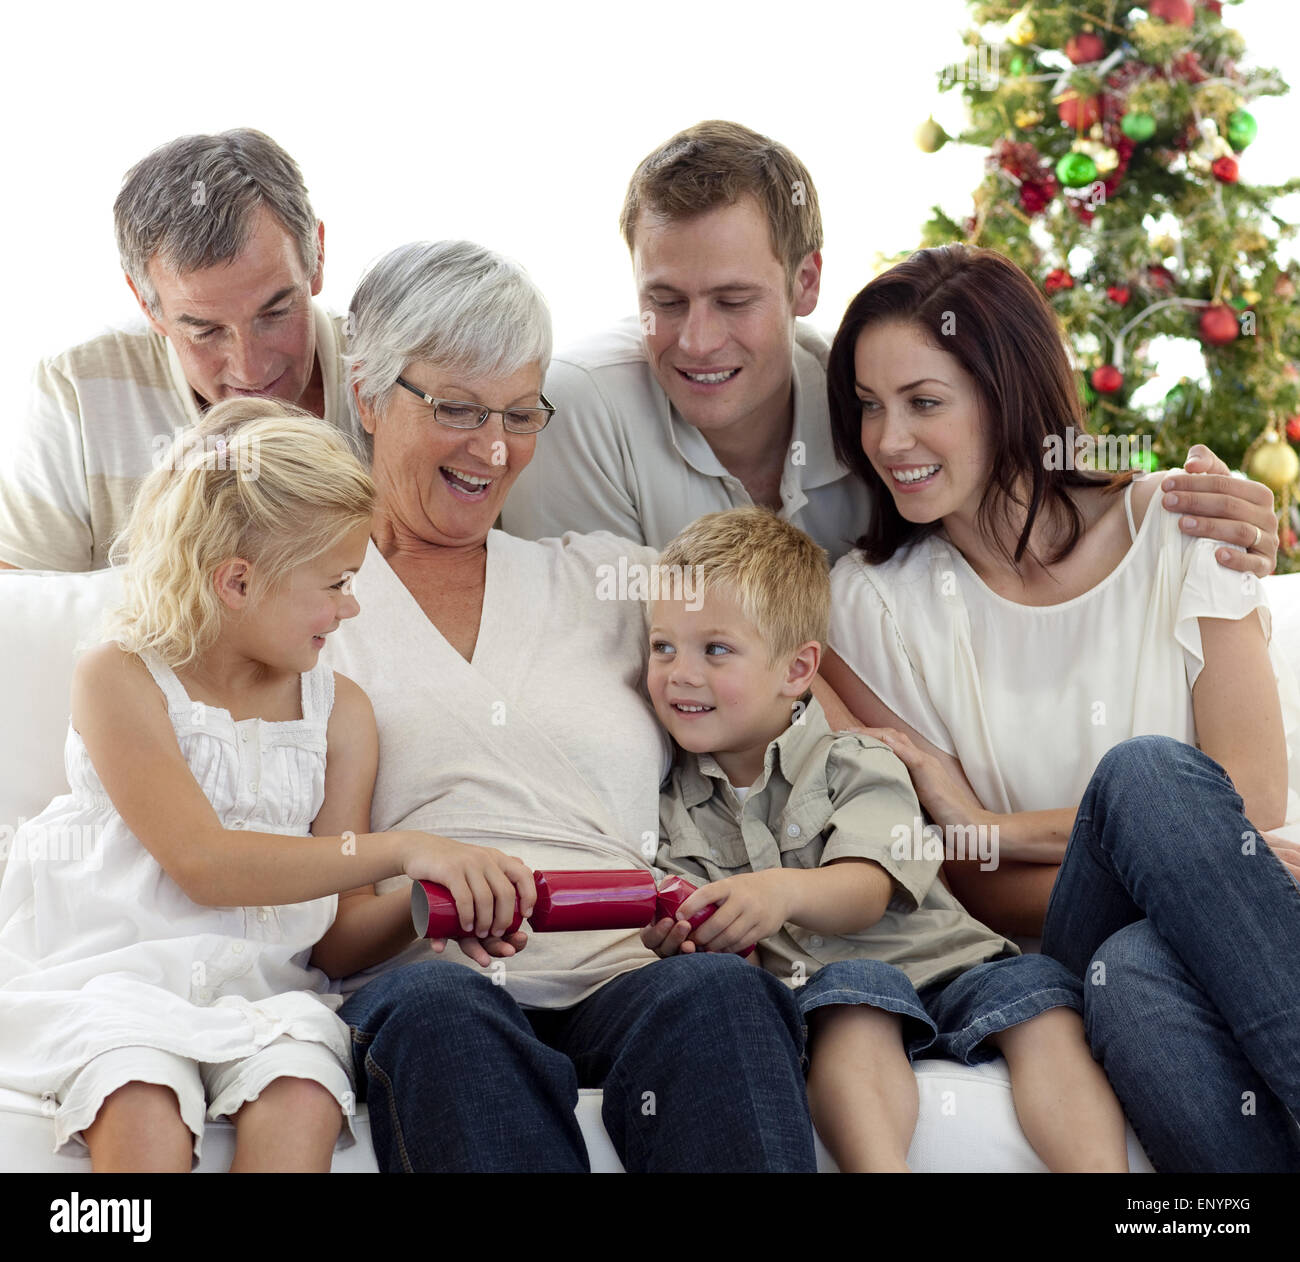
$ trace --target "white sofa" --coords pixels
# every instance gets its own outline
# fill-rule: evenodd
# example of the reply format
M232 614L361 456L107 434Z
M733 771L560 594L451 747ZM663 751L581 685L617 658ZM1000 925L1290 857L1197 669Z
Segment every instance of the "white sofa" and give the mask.
M35 816L56 795L67 792L62 755L66 731L70 676L77 647L93 638L100 610L119 593L119 575L109 571L80 575L54 575L0 570L0 842L0 868L7 853L7 840L21 820ZM909 1159L918 1171L1040 1172L1045 1169L1025 1140L1015 1116L1006 1069L1001 1061L975 1069L938 1059L917 1062L921 1112ZM89 1172L89 1158L53 1156L53 1125L38 1098L0 1088L0 1171ZM1291 664L1300 674L1300 578L1265 580L1274 611L1274 634ZM599 1090L581 1091L577 1112L594 1171L618 1171L622 1168L601 1123ZM227 1122L207 1125L200 1171L224 1171L233 1154L233 1130ZM365 1106L361 1106L356 1121L361 1143L335 1154L334 1171L375 1171ZM1130 1169L1150 1172L1151 1166L1130 1132ZM835 1169L819 1142L820 1168Z

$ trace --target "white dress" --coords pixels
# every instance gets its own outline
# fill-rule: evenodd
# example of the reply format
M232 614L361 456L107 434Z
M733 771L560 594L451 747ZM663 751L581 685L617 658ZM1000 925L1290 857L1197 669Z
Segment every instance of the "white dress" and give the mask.
M69 724L64 760L71 790L18 830L0 889L0 1086L55 1097L89 1060L114 1048L153 1047L198 1062L229 1062L253 1055L281 1036L327 1046L351 1078L348 1029L334 1012L342 998L329 993L327 976L307 963L311 949L333 922L337 895L286 906L215 908L194 904L125 825L103 789L79 735ZM301 677L302 719L293 721L233 720L229 712L191 701L173 672L151 653L141 655L168 701L168 713L187 763L226 828L305 836L323 801L327 724L333 701L333 672L322 664Z
M892 711L934 745L957 758L985 808L1001 814L1067 807L1079 802L1102 755L1119 742L1141 734L1162 734L1196 745L1191 690L1204 663L1198 618L1241 619L1258 607L1266 635L1272 632L1264 586L1252 575L1226 570L1215 559L1216 541L1182 535L1175 516L1152 499L1139 530L1134 529L1130 486L1124 491L1132 545L1113 571L1086 593L1057 605L1025 607L991 591L952 544L934 535L902 550L881 566L869 566L856 549L833 567L829 645ZM1300 818L1300 698L1292 672L1269 642L1282 705L1288 757L1288 824Z

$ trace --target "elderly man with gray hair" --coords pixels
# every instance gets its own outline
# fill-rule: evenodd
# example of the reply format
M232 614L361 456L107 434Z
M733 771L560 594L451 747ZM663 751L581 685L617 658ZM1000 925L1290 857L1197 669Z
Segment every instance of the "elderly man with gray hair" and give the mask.
M264 395L294 403L351 433L342 360L342 323L313 301L322 286L324 229L311 207L298 166L271 138L249 128L176 139L153 151L128 172L114 206L117 243L126 280L143 313L143 324L105 334L42 361L36 370L28 415L13 435L0 472L0 567L77 571L104 568L111 539L124 522L137 487L180 429L191 426L209 405L236 395Z

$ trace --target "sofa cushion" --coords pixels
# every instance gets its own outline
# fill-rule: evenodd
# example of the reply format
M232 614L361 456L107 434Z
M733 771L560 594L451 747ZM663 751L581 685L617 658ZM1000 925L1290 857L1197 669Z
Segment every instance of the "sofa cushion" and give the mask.
M70 682L77 652L98 642L100 617L121 595L121 573L113 570L76 574L0 570L0 690L5 718L0 746L0 821L1 857L8 854L9 830L40 812L54 797L69 791L62 758L68 724Z

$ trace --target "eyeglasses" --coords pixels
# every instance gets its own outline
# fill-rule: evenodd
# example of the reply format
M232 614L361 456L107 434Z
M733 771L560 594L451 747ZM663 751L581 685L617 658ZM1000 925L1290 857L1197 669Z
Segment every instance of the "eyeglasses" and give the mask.
M416 395L433 409L434 419L442 425L459 429L476 429L483 425L494 412L502 416L505 430L510 433L523 434L535 433L544 429L556 410L542 393L538 392L543 406L535 408L517 407L506 409L492 409L478 403L436 398L429 395L399 376L395 383Z

